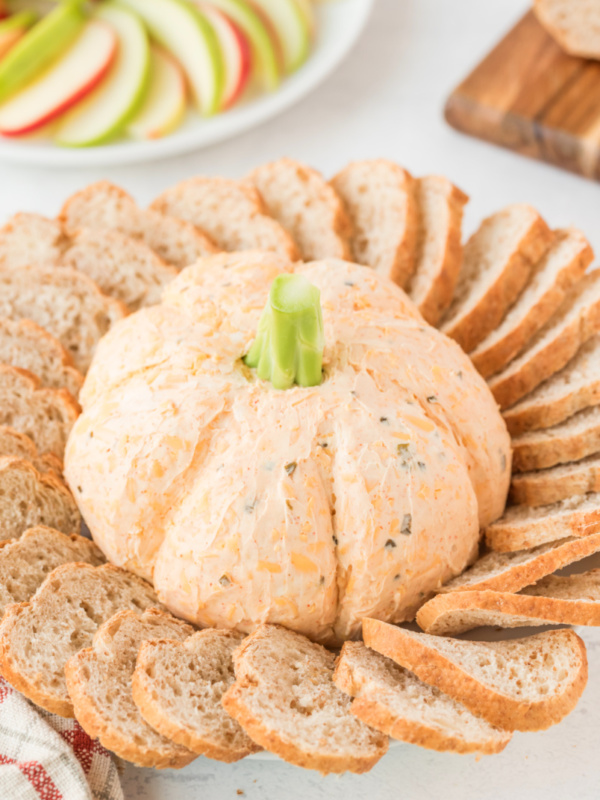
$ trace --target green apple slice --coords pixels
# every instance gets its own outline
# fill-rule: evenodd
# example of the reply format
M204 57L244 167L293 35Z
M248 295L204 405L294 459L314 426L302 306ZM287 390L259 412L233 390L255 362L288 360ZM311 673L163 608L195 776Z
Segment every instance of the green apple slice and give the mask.
M0 59L4 57L11 48L15 46L18 41L23 38L26 32L37 20L37 15L32 12L25 11L0 20Z
M149 87L142 105L135 117L128 125L127 132L134 139L143 140L160 138L173 131L181 122L185 113L187 100L185 76L179 64L167 53L159 47L151 45L151 67Z
M276 46L265 24L259 15L246 0L210 0L211 4L223 11L241 30L250 43L252 51L253 69L267 90L274 90L278 87L280 80L280 70Z
M24 37L12 48L0 63L0 103L36 77L74 41L83 28L86 18L82 9L82 0L65 0L45 17L32 27Z
M215 32L198 8L183 0L122 0L129 8L140 16L154 38L180 62L187 76L198 109L205 115L211 115L219 111L225 76L223 58Z
M108 74L99 87L72 111L64 117L55 133L55 141L62 146L81 147L100 144L121 133L142 103L147 89L150 63L150 48L146 30L139 18L119 3L110 1L102 3L94 13L95 18L108 24L117 35L119 46L117 56Z
M307 22L306 18L296 0L252 0L253 4L264 16L269 22L279 41L285 73L290 73L296 70L307 58L310 50L310 28Z

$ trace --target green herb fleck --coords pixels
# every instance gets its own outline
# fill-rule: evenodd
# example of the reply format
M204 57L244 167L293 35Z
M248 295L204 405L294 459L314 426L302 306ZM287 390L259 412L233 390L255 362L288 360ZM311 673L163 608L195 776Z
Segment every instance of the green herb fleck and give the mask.
M287 475L291 477L294 473L297 467L297 463L295 462L291 462L287 464L286 464L284 468L287 474Z
M438 399L436 395L431 395L427 397L427 401L430 403L438 403Z
M396 542L391 538L386 541L385 546L384 546L386 550L390 550L396 548L397 546Z
M224 574L219 580L220 585L224 587L226 587L230 586L232 582L228 575Z
M378 420L382 423L386 423L388 422L388 418L384 416L383 416Z
M408 513L404 514L401 526L400 533L406 536L411 535L412 531L412 514Z
M339 541L336 535L335 534L331 536L335 545L338 546L339 542Z

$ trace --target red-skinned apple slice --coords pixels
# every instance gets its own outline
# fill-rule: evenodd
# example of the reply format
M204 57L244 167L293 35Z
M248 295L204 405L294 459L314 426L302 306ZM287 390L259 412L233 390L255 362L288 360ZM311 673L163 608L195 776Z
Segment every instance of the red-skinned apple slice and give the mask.
M246 87L251 71L251 49L248 41L237 26L223 12L206 2L200 0L197 4L213 28L217 36L222 53L225 66L225 83L221 103L221 109L226 109L232 106L240 97Z
M93 20L88 22L82 32L60 60L56 62L38 78L6 102L0 106L0 135L12 137L22 136L37 130L57 118L81 100L97 86L108 72L117 50L117 37L107 24Z

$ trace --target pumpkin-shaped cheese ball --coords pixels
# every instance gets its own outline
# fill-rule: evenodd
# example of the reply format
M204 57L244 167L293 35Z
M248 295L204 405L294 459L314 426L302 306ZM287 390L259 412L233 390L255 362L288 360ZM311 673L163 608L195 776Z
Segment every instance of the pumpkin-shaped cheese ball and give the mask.
M84 409L71 434L66 455L66 474L95 540L111 561L153 581L161 600L175 613L200 625L251 630L263 622L279 623L330 644L357 635L364 615L395 622L410 619L423 596L463 570L476 551L480 529L503 512L510 476L510 439L490 391L459 346L425 323L403 291L367 268L336 260L293 265L272 254L240 253L210 257L188 268L167 288L163 303L125 318L102 340L80 397Z

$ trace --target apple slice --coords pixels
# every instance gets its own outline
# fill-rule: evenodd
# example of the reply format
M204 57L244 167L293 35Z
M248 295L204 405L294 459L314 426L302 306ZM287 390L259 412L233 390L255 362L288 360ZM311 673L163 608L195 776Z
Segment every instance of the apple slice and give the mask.
M7 136L20 136L33 132L58 117L78 102L96 87L108 72L117 50L117 38L111 28L104 23L92 20L86 24L82 32L60 60L56 61L36 80L0 106L0 134Z
M224 62L225 72L225 78L220 108L225 109L231 107L242 94L247 84L251 70L251 53L248 41L235 24L222 12L207 2L198 2L199 7L213 28L219 41Z
M27 31L37 20L37 17L33 12L25 11L5 18L0 17L0 59L2 59L13 46L24 36Z
M306 17L296 0L250 0L253 4L269 23L279 42L281 55L285 72L290 73L296 70L306 59L310 50L310 27Z
M167 52L152 44L151 49L151 65L149 87L142 106L135 117L128 125L127 132L132 138L140 140L161 138L174 130L181 122L185 113L187 97L185 76L180 66Z
M147 33L140 19L118 3L109 1L100 4L94 14L95 19L107 24L116 34L118 45L117 55L106 77L96 89L64 117L55 133L55 139L60 145L76 147L90 146L102 143L121 132L137 112L144 99L148 84L150 61L150 50Z
M220 106L224 79L224 69L223 60L216 34L201 12L198 7L184 0L122 0L123 4L139 15L149 29L151 36L176 58L184 69L196 104L201 113L208 116L217 112Z
M278 87L280 80L280 70L276 44L272 38L268 28L259 15L246 0L210 0L210 4L222 11L237 25L249 42L251 47L253 71L263 85L265 89L272 91Z

